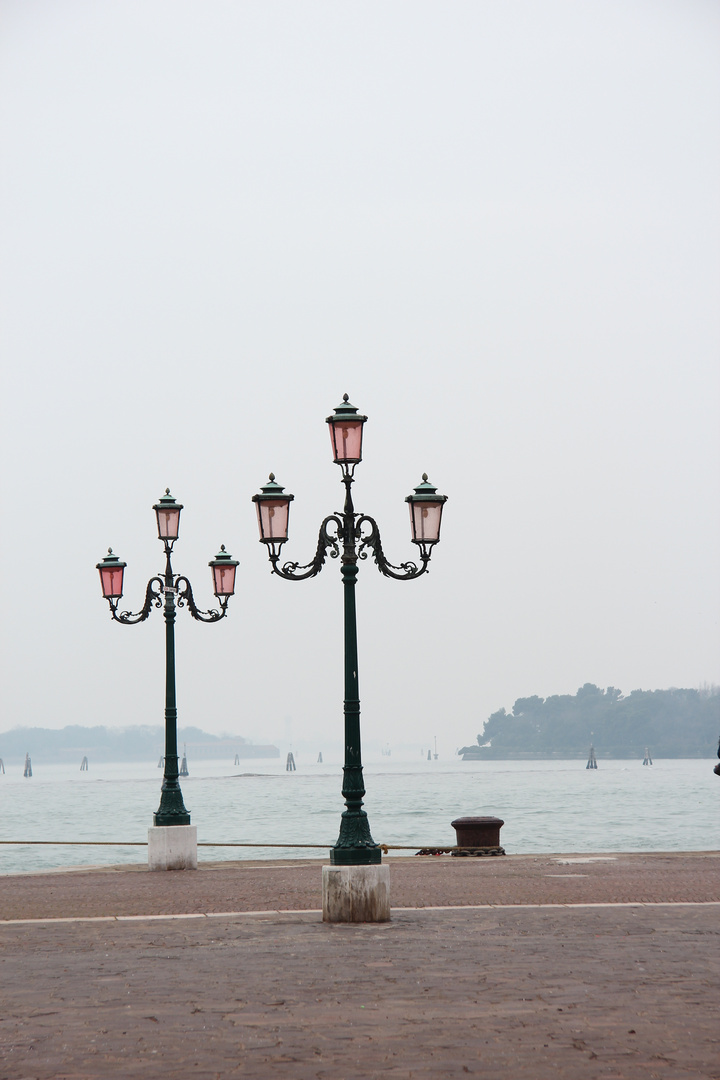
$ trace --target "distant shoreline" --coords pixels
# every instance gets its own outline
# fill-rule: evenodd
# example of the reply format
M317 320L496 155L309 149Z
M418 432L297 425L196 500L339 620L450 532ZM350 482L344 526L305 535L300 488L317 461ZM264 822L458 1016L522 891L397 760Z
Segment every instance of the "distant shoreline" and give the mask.
M498 750L494 751L490 748L478 748L477 751L458 751L458 757L463 761L529 760L588 760L589 751L563 750L545 752ZM595 755L598 760L644 760L644 750L633 752L626 750L600 750L595 746ZM714 750L681 753L677 754L662 753L655 755L651 750L652 760L676 760L699 759L713 760L715 756Z
M81 760L85 756L96 762L128 762L157 761L165 752L165 731L163 727L135 725L122 728L110 728L99 726L70 725L60 729L50 729L39 727L18 727L0 734L0 759L11 764L24 761L27 752L34 759L61 763ZM280 758L279 746L267 744L256 744L239 735L215 736L196 727L188 726L178 729L178 749L181 757L186 750L189 760L207 760L228 757L241 759Z

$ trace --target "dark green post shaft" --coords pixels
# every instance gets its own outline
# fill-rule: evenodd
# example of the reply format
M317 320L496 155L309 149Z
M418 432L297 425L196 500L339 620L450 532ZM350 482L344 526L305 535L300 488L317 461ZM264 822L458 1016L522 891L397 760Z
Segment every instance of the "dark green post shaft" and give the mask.
M170 561L170 547L166 544L166 557L164 617L166 624L166 692L165 715L165 755L164 772L160 804L157 812L153 816L154 826L190 825L190 815L184 805L179 780L179 769L178 765L174 625L176 617L174 579Z
M367 815L362 808L365 792L361 759L360 708L358 674L355 587L358 571L355 538L355 517L350 488L353 479L347 476L343 478L346 486L346 497L343 518L344 527L342 564L341 568L344 597L344 724L345 746L342 793L347 809L342 815L339 836L335 846L330 852L330 860L332 865L359 865L381 863L381 850L372 839Z

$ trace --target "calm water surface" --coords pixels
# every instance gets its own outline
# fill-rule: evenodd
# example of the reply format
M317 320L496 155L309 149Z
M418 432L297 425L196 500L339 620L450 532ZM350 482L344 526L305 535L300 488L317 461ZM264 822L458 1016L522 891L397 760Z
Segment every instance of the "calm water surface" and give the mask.
M366 808L375 842L421 846L454 844L455 834L449 823L457 816L491 814L505 819L500 840L508 853L706 850L720 849L720 779L712 773L714 760L658 760L645 768L640 761L600 761L598 770L586 770L584 761L402 762L380 758L365 765ZM225 761L190 762L191 776L182 780L183 797L198 831L198 841L320 845L317 850L277 848L200 848L199 859L324 857L336 840L342 809L340 764L299 764L296 772L286 774L282 760L244 762L236 767ZM91 764L88 772L80 773L78 765L35 765L33 778L24 779L21 765L9 766L0 779L0 840L144 841L158 805L162 774L155 764ZM0 873L12 873L64 866L146 862L146 851L141 847L29 847L0 845Z

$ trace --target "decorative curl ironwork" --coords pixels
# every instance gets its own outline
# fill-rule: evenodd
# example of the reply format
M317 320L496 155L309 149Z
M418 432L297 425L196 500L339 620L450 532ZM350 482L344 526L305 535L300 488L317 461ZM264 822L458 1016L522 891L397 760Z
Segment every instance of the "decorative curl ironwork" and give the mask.
M389 562L383 550L379 529L375 519L368 515L360 515L355 525L354 533L355 539L359 541L358 558L363 560L368 558L371 551L379 571L385 576L400 580L409 580L417 578L427 571L430 555L421 554L422 564L420 568L414 561L407 561L399 565L395 565ZM369 532L364 532L363 527L369 525Z
M278 566L279 555L270 554L273 572L284 579L296 581L303 580L317 576L320 572L325 562L329 550L331 558L338 558L340 554L340 543L343 537L343 523L340 517L334 515L330 515L323 520L319 530L318 541L315 555L312 561L306 564L290 561L285 562L282 566ZM335 533L329 533L329 527L332 523L335 527Z
M180 609L186 605L193 619L207 623L214 623L227 616L228 597L218 597L220 605L220 610L214 609L203 611L198 608L195 602L190 581L185 576L178 576L175 582L175 587L177 591L177 605ZM184 587L180 587L182 582Z
M119 604L119 599L114 601L109 599L112 619L126 625L141 623L149 617L152 607L162 608L163 602L162 598L165 588L163 580L159 577L153 577L147 584L144 606L139 613L133 613L129 611L117 612ZM159 586L158 592L153 589L154 583Z

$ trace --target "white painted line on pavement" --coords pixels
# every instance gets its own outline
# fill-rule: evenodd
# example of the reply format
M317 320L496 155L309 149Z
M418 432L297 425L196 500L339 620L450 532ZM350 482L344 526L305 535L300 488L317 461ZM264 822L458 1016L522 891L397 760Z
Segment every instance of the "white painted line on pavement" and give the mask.
M391 909L397 913L424 912L447 912L521 910L549 910L587 908L705 907L720 906L720 901L633 901L629 902L584 902L534 904L497 904L402 907L397 906ZM0 920L0 926L39 924L140 921L254 917L261 916L316 916L322 914L321 909L293 909L289 910L269 909L260 911L243 911L175 914L156 914L125 916L75 917L55 917L26 919Z

